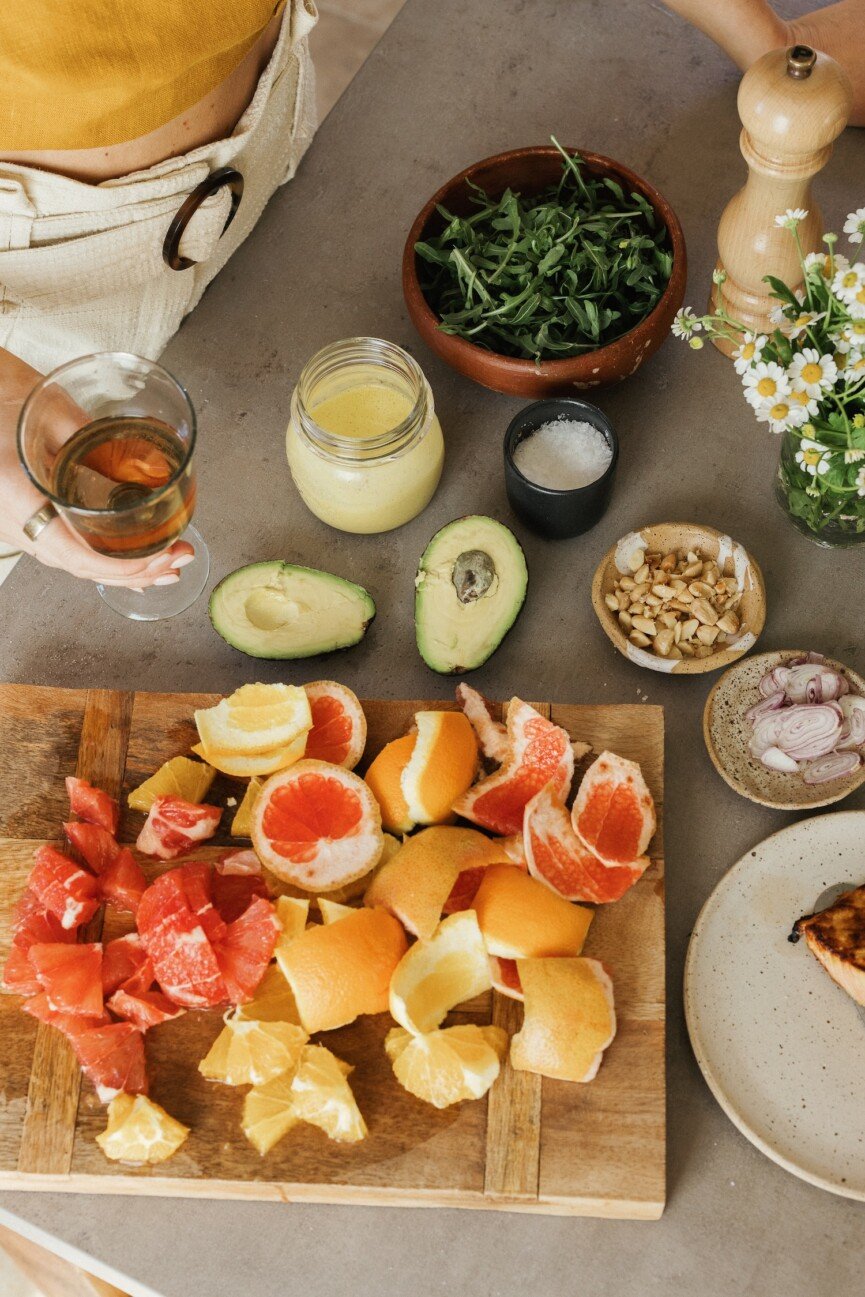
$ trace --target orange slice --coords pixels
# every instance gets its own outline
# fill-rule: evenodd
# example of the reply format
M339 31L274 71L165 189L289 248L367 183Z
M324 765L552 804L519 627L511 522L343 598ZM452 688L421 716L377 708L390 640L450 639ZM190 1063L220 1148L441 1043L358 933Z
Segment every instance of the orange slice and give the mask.
M141 1165L155 1165L172 1156L187 1138L190 1129L174 1119L160 1106L143 1095L120 1093L108 1104L108 1125L95 1139L109 1159Z
M157 797L170 796L195 804L204 802L217 772L208 764L198 761L193 761L186 757L178 756L163 764L156 772L130 793L127 800L130 808L147 814Z
M322 1046L303 1047L298 1068L293 1075L287 1073L250 1091L246 1097L242 1122L244 1133L263 1156L299 1122L304 1121L319 1127L332 1139L339 1142L357 1142L366 1136L367 1130L346 1078L353 1069Z
M307 736L305 754L307 758L327 761L350 770L354 768L362 756L366 741L367 723L360 701L351 689L336 682L327 680L314 682L304 687L311 708L312 726Z
M437 1028L453 1007L491 988L491 979L487 953L475 913L469 909L443 920L430 940L419 940L408 950L394 970L390 985L389 1005L391 1014L400 1025L413 1034L424 1034Z
M310 926L286 946L276 945L277 962L294 995L302 1025L310 1033L333 1029L350 1023L360 1015L384 1012L388 1008L390 979L406 950L406 936L397 920L383 911L359 909L344 917L324 925Z
M403 771L407 766L415 746L416 736L411 734L392 741L385 746L372 762L366 772L365 778L381 810L382 824L385 830L399 835L409 832L414 826L414 821L411 817L401 783Z
M462 712L434 711L419 711L415 717L417 734L410 758L401 775L401 787L410 818L417 824L438 824L452 818L452 804L473 784L478 768L478 743L470 723Z
M568 1081L589 1082L597 1073L603 1053L615 1037L616 1021L611 980L599 961L586 958L542 958L517 961L517 969L524 996L525 1011L523 1028L511 1039L510 1062L514 1068Z
M408 1092L440 1109L461 1101L481 1098L489 1089L499 1075L501 1062L507 1051L508 1035L503 1029L493 1026L459 1025L418 1036L400 1027L391 1029L385 1040L385 1048L397 1079Z
M489 954L505 959L532 958L550 956L576 956L580 954L593 916L593 910L571 904L514 865L492 865L486 870L472 905Z
M251 812L262 786L262 779L253 776L250 781L233 819L230 831L232 836L248 838L251 836Z
M448 900L461 877L477 878L471 893L472 898L483 870L492 863L506 861L507 857L500 845L477 830L450 826L432 826L406 840L393 857L378 870L364 895L364 903L370 907L385 909L396 916L407 930L416 936L427 939L433 935Z
M293 1073L300 1059L301 1051L308 1038L306 1033L299 1025L277 1021L260 1021L228 1012L224 1019L224 1026L205 1058L200 1061L198 1069L205 1078L229 1085L261 1085L287 1072Z
M299 1025L299 1017L293 994L278 965L272 964L268 968L257 989L254 998L245 1004L239 1005L235 1012L238 1020L266 1023L276 1022Z
M197 709L194 715L200 738L207 752L234 757L262 754L290 746L310 730L312 723L309 701L302 687L278 684L255 684L243 686L211 708Z
M263 864L280 878L296 886L317 893L328 893L368 873L378 862L384 846L378 804L366 783L350 771L324 762L304 760L267 780L253 808L251 829L253 845Z
M231 755L211 750L203 744L194 745L191 750L221 772L239 778L264 777L282 770L292 765L303 757L306 736L304 732L293 744L252 755Z

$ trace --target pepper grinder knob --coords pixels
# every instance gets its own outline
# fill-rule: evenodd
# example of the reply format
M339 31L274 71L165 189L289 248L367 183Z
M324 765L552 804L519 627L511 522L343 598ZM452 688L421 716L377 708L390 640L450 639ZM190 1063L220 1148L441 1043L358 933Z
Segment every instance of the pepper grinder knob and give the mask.
M722 308L756 334L773 331L770 313L777 303L769 294L763 276L773 275L794 288L802 282L796 245L788 230L777 226L774 219L791 208L808 212L797 228L804 254L821 249L822 218L811 194L811 180L829 160L834 142L847 123L852 107L852 88L845 72L834 59L803 44L788 48L770 51L753 64L741 80L737 102L742 127L740 149L750 171L744 187L730 200L719 222L717 268L727 273L723 284L713 286L709 309ZM729 356L736 342L718 339L716 345Z

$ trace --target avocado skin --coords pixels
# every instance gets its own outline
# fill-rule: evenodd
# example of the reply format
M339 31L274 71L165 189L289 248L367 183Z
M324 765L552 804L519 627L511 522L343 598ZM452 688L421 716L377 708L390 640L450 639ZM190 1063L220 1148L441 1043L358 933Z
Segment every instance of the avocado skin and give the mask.
M467 515L446 524L434 534L423 553L418 567L415 600L415 626L418 651L429 668L441 675L460 675L479 668L492 656L516 621L524 605L528 587L528 570L522 546L511 530L496 519L482 515ZM485 534L505 547L505 557L512 560L512 570L502 573L496 564L500 580L513 580L515 585L510 604L505 600L497 622L490 635L474 652L467 653L464 661L447 660L437 652L430 633L433 610L424 605L435 600L425 600L423 577L435 565L437 549L459 536L454 555L476 549L484 550L484 541L477 536ZM460 606L455 594L451 606Z
M208 606L208 614L214 629L229 646L251 657L272 660L295 660L322 655L351 648L362 640L376 615L376 606L369 592L356 583L328 572L279 560L265 560L241 567L226 575L212 591ZM364 614L348 636L322 636L310 646L309 642L303 647L280 650L266 644L265 640L268 632L255 627L251 631L251 637L231 629L223 615L222 605L227 593L243 574L253 575L257 570L261 573L263 587L267 582L267 578L298 576L322 580L325 584L334 583L345 588L356 596ZM260 635L262 642L255 642Z

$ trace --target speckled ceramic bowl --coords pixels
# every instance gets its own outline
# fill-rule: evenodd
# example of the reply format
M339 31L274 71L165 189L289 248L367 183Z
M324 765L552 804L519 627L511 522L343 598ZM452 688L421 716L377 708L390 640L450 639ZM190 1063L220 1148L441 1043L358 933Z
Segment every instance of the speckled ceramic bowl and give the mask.
M766 614L766 595L762 574L757 563L742 546L720 531L705 525L673 522L653 524L622 538L607 552L595 572L592 587L592 603L602 627L617 649L637 665L655 671L677 675L698 674L716 670L733 662L750 650L762 630ZM633 550L640 547L650 552L668 553L674 550L696 550L705 558L715 560L723 572L735 573L744 592L738 610L743 626L736 638L704 658L665 658L632 644L620 626L616 615L605 605L605 596L613 591L618 576L629 574L627 560Z
M865 883L865 813L850 811L818 816L790 825L754 847L725 874L699 914L689 945L684 977L685 1015L694 1054L710 1090L730 1120L763 1153L785 1169L816 1186L850 1198L865 1200L865 1105L862 1101L862 1077L865 1072L865 1025L854 1001L831 980L802 941L792 945L787 938L796 919L834 902L838 893Z
M805 650L790 649L755 655L732 667L715 683L706 701L703 717L703 735L709 755L716 769L729 786L749 800L771 808L791 811L816 808L840 801L865 782L865 765L849 775L820 785L808 786L798 774L787 774L770 770L750 754L748 744L753 729L744 716L748 709L760 700L758 685L761 677L773 668L805 655ZM849 667L827 658L825 664L847 676L852 691L865 696L865 680Z

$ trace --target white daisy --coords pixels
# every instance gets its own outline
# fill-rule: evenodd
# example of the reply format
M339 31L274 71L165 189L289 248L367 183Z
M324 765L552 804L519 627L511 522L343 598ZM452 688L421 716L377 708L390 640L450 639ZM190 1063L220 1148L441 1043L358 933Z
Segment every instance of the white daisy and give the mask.
M795 455L796 462L811 476L822 475L829 471L829 461L824 447L816 442L803 438Z
M689 338L692 334L701 330L703 324L695 317L691 307L685 307L677 311L671 326L672 333L678 338Z
M810 397L819 398L828 390L834 386L838 371L834 359L828 355L821 356L817 348L805 348L794 357L789 368L789 375L793 389L805 391Z
M741 375L760 360L763 349L767 342L767 337L763 335L756 335L750 332L745 332L742 337L740 344L733 352L734 365L737 373Z
M860 469L855 480L855 484L858 489L859 496L865 497L865 465Z
M789 392L790 384L785 370L775 362L765 362L761 360L743 375L743 385L745 389L745 398L754 406L772 403Z
M865 232L865 207L861 207L847 216L843 228L843 232L849 235L849 243L862 243Z
M812 252L807 254L804 259L804 264L806 271L817 271L823 278L827 279L840 270L846 270L849 265L848 259L841 254L835 253L834 258L825 252Z
M859 352L849 352L846 357L847 361L845 368L845 374L851 376L858 381L865 377L865 353Z
M793 400L791 396L785 396L773 402L765 402L755 409L755 415L758 421L769 423L771 432L780 433L790 428L803 426L807 418L806 411Z
M837 270L832 280L831 287L834 296L845 303L850 303L855 301L859 292L865 285L865 266L861 263L857 263L844 269Z
M852 348L858 351L865 348L865 318L860 319L856 318L850 321L836 340L836 346L838 350L843 350L849 352Z
M825 318L826 312L818 313L807 311L802 311L795 319L788 321L784 331L791 339L795 339L806 332L808 328L813 327Z
M865 449L850 448L844 451L844 462L847 464L856 463L865 460Z
M808 213L805 209L788 209L785 213L775 216L775 225L780 228L786 228L792 230L802 221L807 217Z
M803 389L791 391L788 398L793 405L801 409L805 418L812 418L819 413L819 404L818 400L812 397Z

